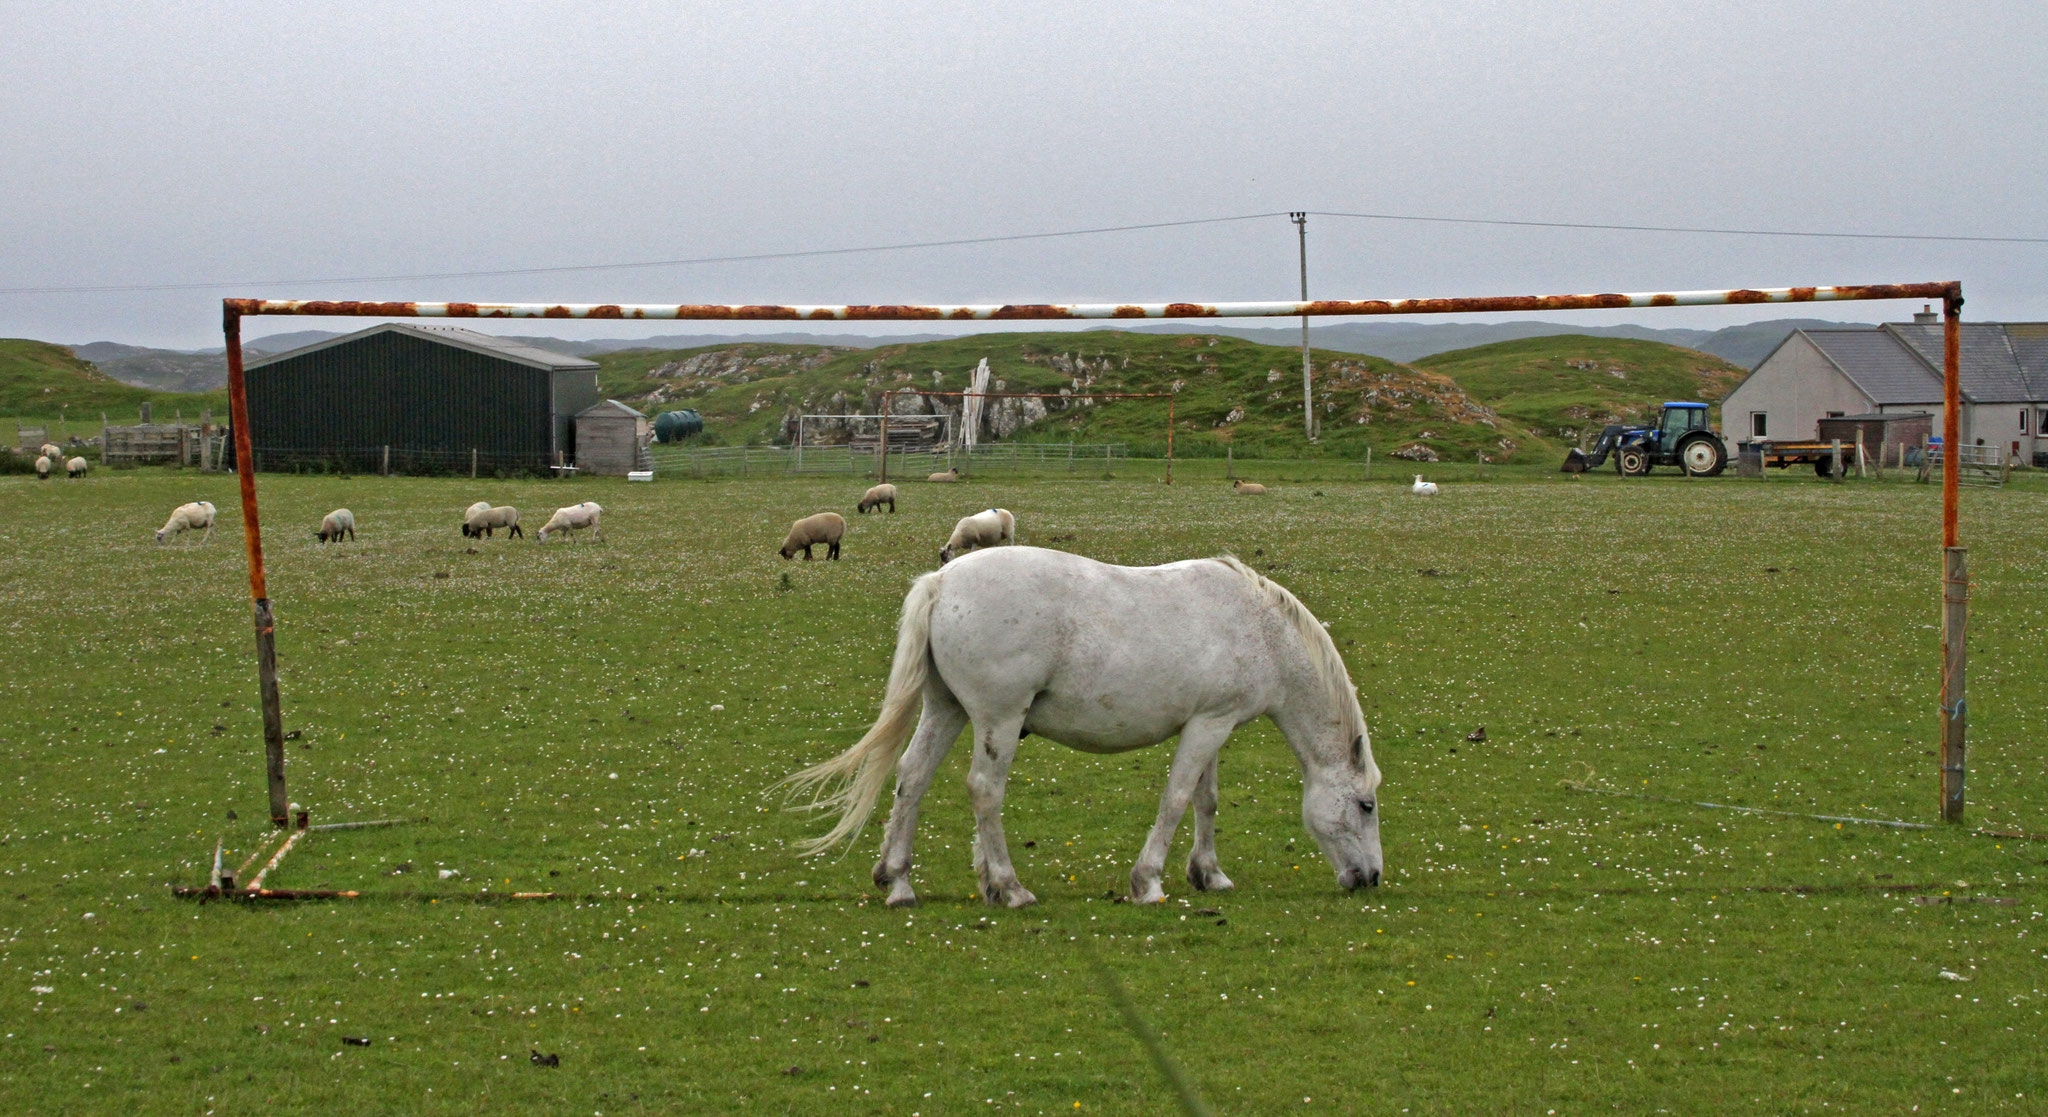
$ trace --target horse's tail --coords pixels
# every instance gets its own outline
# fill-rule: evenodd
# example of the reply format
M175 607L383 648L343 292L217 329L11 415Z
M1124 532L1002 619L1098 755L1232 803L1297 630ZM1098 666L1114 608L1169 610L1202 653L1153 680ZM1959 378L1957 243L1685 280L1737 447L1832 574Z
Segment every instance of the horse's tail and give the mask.
M796 843L803 856L822 854L861 831L915 728L931 666L929 647L931 611L940 587L940 573L923 574L913 584L903 604L894 657L880 713L871 728L857 743L836 757L785 778L776 786L788 788L791 794L812 793L812 798L795 809L838 811L840 817L830 831L820 837Z

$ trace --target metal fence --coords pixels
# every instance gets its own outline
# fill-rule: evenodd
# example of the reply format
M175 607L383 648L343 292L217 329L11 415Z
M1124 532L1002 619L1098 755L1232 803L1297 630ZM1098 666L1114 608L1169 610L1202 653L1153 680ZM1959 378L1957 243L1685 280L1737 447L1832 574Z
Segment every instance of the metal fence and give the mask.
M977 473L1078 475L1116 472L1130 460L1124 443L1063 443L1055 444L1000 444L975 447L971 452L959 448L890 454L890 476L912 478L956 468L969 476ZM803 448L761 447L693 447L676 444L657 444L649 449L657 476L761 476L777 474L828 474L870 476L878 472L875 451L867 447L832 446Z
M254 446L250 448L258 472L276 472L442 476L491 476L549 474L551 464L531 454L380 446L301 448Z

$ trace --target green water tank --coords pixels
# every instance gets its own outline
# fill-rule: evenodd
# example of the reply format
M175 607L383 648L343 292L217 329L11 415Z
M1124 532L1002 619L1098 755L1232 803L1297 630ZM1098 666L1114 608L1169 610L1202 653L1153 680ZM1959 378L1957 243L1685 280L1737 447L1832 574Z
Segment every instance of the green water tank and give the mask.
M675 442L702 433L704 421L695 409L680 409L662 413L654 420L653 429L657 441L664 443Z

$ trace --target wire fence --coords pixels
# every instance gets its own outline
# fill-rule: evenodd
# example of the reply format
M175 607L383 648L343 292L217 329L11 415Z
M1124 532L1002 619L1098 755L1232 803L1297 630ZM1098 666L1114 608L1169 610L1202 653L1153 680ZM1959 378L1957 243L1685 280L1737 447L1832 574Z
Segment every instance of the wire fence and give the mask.
M964 475L988 473L1016 476L1031 474L1079 476L1116 473L1129 463L1127 448L1123 443L1066 443L1058 444L1000 444L976 447L972 451L942 448L928 451L891 451L887 468L891 477L911 478L957 469ZM877 451L869 447L830 446L802 448L766 447L692 447L675 444L658 444L649 449L657 476L762 476L778 474L833 474L865 477L879 475Z
M383 446L300 448L254 446L251 451L257 471L326 474L368 474L426 476L507 476L548 475L553 466L544 456L529 452L507 453L471 449L461 450ZM227 468L233 468L232 443L223 446Z

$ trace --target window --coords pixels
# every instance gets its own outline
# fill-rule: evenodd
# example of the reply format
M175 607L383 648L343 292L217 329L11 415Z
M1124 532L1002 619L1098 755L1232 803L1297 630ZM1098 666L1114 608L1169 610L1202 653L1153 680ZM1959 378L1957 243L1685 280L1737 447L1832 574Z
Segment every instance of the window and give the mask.
M1825 413L1827 418L1843 418L1845 413L1841 411L1829 411Z
M2038 411L2037 416L2036 432L2041 433L2048 432L2048 407Z
M1750 412L1750 433L1752 438L1763 438L1768 436L1767 412Z

